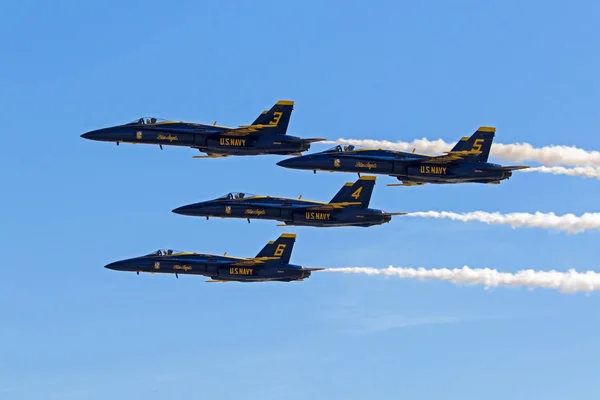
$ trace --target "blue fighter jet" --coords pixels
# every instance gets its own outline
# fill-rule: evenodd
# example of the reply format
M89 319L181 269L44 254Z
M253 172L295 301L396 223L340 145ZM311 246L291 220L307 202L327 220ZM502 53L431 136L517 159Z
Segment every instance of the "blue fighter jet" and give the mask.
M126 124L96 130L81 134L82 138L98 141L121 143L144 144L160 145L161 150L163 145L182 146L193 148L205 153L205 156L197 156L193 158L213 158L233 156L274 154L272 155L299 155L310 148L311 143L326 140L322 138L303 138L287 135L287 130L293 108L295 102L287 100L279 100L270 110L266 110L250 125L243 125L237 128L211 125L190 122L161 120L157 118L142 118Z
M375 183L376 176L363 176L355 182L347 182L328 203L307 200L255 195L247 193L230 193L216 199L187 205L174 209L174 213L191 216L230 218L255 219L276 220L284 222L283 226L288 225L323 227L334 227L347 226L368 227L389 222L394 215L402 215L407 213L392 213L369 208L369 204Z
M224 255L217 255L169 250L159 250L146 255L114 262L105 266L105 268L119 271L136 272L139 276L139 272L174 274L177 278L180 274L205 276L211 278L205 282L252 282L275 281L284 282L301 281L309 277L313 271L323 270L325 268L307 268L289 263L295 240L296 234L281 234L277 240L269 242L255 257L241 258Z
M504 166L488 162L488 158L496 129L492 127L481 127L471 136L462 138L452 149L444 155L428 155L381 149L358 149L351 145L343 147L339 145L326 151L294 157L280 161L277 165L288 168L306 170L335 172L336 171L362 173L367 172L373 174L383 174L395 177L403 183L399 184L391 184L387 186L409 186L422 185L426 183L439 184L475 183L498 184L503 180L510 178L514 170L529 168L529 166Z

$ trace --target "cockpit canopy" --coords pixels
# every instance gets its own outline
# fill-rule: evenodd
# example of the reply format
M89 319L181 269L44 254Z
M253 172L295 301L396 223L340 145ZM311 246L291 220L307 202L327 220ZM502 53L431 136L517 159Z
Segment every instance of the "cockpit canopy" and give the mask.
M327 152L347 152L352 151L356 149L356 146L352 145L343 145L345 146L340 145L336 145L336 146L331 148L327 150L324 151Z
M183 253L184 252L179 250L165 249L160 249L156 251L149 254L147 255L150 256L166 256L175 255L181 253Z
M162 122L168 122L168 120L166 119L151 117L143 117L138 119L131 122L130 124L134 124L147 125L154 124Z
M232 192L217 198L218 200L225 199L223 200L241 199L255 197L257 196L254 194L249 193L245 192Z

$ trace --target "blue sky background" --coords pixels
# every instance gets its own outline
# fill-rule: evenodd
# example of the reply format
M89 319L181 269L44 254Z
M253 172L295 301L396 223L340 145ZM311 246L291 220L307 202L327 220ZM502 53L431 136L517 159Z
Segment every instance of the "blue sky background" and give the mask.
M177 206L238 191L329 200L344 182L356 180L353 174L312 173L275 167L278 156L199 160L191 149L107 144L82 140L80 133L146 116L237 126L249 122L280 98L296 101L289 132L307 137L409 140L424 137L454 141L483 125L497 126L496 142L526 141L536 146L562 144L600 150L599 2L445 1L400 2L158 1L47 2L22 0L0 4L0 116L2 121L0 231L3 254L0 281L0 399L295 399L364 398L556 399L593 397L600 377L598 295L564 295L550 290L498 289L361 276L316 274L301 284L206 285L203 278L118 273L102 268L110 262L166 247L250 257L282 232L298 233L293 262L313 267L373 266L489 267L511 272L523 269L597 269L598 233L569 235L538 230L405 218L377 228L278 228L275 223L196 219L170 213ZM379 177L371 205L391 211L597 212L600 189L597 180L518 173L500 185L469 185L390 188L393 178Z

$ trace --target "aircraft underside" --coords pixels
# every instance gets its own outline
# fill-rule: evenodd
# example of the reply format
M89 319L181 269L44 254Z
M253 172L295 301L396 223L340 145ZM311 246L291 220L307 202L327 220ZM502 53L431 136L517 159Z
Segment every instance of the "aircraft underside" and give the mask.
M430 176L426 177L418 176L396 176L398 180L402 181L403 183L424 184L448 184L471 183L483 183L498 184L502 180L510 178L508 177L504 177L494 176L486 178L476 176L470 177L436 177Z

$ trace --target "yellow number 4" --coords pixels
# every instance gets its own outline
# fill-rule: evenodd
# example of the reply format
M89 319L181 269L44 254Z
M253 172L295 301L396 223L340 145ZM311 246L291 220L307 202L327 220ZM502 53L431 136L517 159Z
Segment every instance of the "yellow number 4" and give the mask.
M359 187L351 196L352 198L353 196L353 198L358 200L358 198L359 198L362 191L363 187Z
M279 244L276 249L274 255L278 257L281 257L283 254L286 247L286 244Z
M269 123L269 125L277 125L282 115L282 112L274 112L274 116L272 120Z
M481 148L484 142L484 139L483 139L479 138L481 139L476 139L473 146L472 150L475 151L481 151Z

